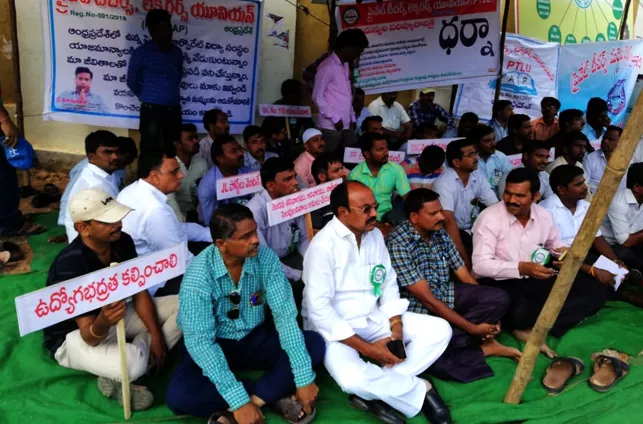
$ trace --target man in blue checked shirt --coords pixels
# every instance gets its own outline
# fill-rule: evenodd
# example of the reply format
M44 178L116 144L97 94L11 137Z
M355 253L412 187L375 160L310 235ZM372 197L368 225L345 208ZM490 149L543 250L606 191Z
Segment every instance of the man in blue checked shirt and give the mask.
M261 408L268 404L290 423L305 424L311 422L316 412L314 404L318 393L313 368L322 362L325 351L325 342L316 332L302 332L297 325L297 314L291 288L283 273L279 259L271 249L260 245L256 225L251 211L243 205L229 204L216 210L211 223L211 231L214 243L193 260L185 275L181 286L178 323L184 334L186 352L171 381L167 396L167 404L175 414L209 417L212 423L223 419L241 424L263 423ZM254 369L268 371L258 380L238 379L232 371ZM265 322L266 305L270 307L275 324Z

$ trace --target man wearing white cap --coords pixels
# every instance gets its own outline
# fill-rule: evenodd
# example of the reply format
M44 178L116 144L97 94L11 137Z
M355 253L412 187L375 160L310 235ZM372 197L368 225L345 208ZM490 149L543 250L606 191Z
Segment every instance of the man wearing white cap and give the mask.
M125 319L128 374L131 382L136 380L152 367L160 368L165 364L168 351L181 339L181 332L176 322L178 311L178 296L169 296L155 299L145 290L133 296L133 302L121 300L44 329L44 346L62 367L88 372L98 376L98 387L102 394L122 402L120 375L120 359L115 324L121 319ZM47 282L49 286L94 272L107 267L112 263L128 261L137 257L133 239L122 231L121 220L133 210L117 202L112 196L97 188L91 188L74 194L69 204L69 211L78 235L73 241L58 254L50 267ZM152 393L145 387L131 385L132 409L141 410L150 407L153 401Z
M319 130L312 128L305 130L302 136L305 150L294 162L294 168L297 175L306 185L307 189L316 185L315 180L311 172L312 163L319 155L325 151L325 143L322 134Z

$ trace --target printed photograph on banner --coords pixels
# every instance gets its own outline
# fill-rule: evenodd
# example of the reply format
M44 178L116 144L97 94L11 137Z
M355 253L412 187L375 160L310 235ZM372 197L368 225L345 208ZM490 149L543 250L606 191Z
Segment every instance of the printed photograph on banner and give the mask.
M344 163L360 163L364 161L364 159L361 150L362 149L356 148L346 147L344 153ZM400 164L404 161L406 154L402 151L389 151L389 161L391 162Z
M559 45L555 43L546 43L532 39L508 33L506 40L503 73L499 99L512 101L515 114L525 114L535 119L541 116L540 100L544 97L558 97L557 78ZM491 113L494 101L497 79L491 78L485 81L469 82L459 86L454 112L458 117L467 112L473 112L477 114L481 121L488 121L492 119Z
M217 179L216 184L217 193L216 194L218 201L253 194L262 190L262 185L260 172L255 172Z
M631 40L600 43L568 45L560 47L559 84L559 99L566 109L574 108L585 111L589 100L595 96L606 100L608 104L608 114L612 124L623 127L626 123L627 111L638 76L643 69L643 40Z
M323 184L300 191L284 197L273 200L267 203L268 220L270 227L285 221L301 216L319 209L330 204L330 194L334 188L343 182L341 178Z
M239 133L253 122L256 99L257 70L262 1L256 0L185 0L178 2L155 2L144 0L89 2L74 2L51 0L44 0L41 10L44 32L46 83L44 110L44 119L103 126L138 129L141 101L132 90L132 81L140 81L140 75L128 69L134 50L152 41L144 20L148 11L158 7L165 8L172 15L173 47L181 50L183 61L181 69L174 69L180 89L180 100L183 121L199 125L205 112L218 107L229 115L230 133Z
M407 152L406 152L408 156L416 156L421 154L425 147L432 145L440 146L445 151L448 144L454 140L459 138L444 138L442 139L436 139L414 140L409 140L407 146Z
M290 117L312 118L311 106L280 105L274 104L259 104L259 115L262 116Z
M369 45L360 59L356 84L370 94L461 83L472 78L489 77L497 74L499 65L500 17L498 0L479 1L473 0L463 0L456 2L437 2L422 0L395 0L397 1L340 5L335 13L339 31L351 28L361 28L368 37ZM429 60L432 66L421 66Z

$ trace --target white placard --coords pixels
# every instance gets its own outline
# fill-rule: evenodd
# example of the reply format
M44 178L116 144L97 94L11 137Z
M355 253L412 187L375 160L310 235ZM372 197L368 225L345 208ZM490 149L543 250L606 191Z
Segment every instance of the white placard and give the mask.
M311 110L310 106L281 105L274 104L259 104L259 115L262 116L290 117L309 118L313 117L312 116Z
M598 139L590 141L591 146L596 150L600 149L601 147L601 143L602 139Z
M262 186L260 171L250 173L240 174L235 176L219 179L216 180L217 200L221 200L248 195L261 191L263 187Z
M364 161L364 159L361 150L362 149L356 148L346 147L344 153L344 163L360 163ZM406 155L405 152L399 151L389 151L389 161L391 162L401 164L404 160Z
M293 219L321 208L330 204L330 194L333 189L342 183L343 179L338 179L280 198L267 202L268 219L270 227L288 220Z
M407 146L407 153L409 156L414 155L420 155L426 146L435 145L440 147L445 151L448 144L454 140L461 139L459 138L443 138L441 139L429 139L413 140L409 140Z
M20 335L23 336L123 299L185 273L187 252L187 245L183 243L173 247L136 258L113 267L106 268L77 278L56 284L15 298Z
M519 154L509 155L507 156L511 165L512 168L520 167L518 166L522 165L522 153L517 153Z

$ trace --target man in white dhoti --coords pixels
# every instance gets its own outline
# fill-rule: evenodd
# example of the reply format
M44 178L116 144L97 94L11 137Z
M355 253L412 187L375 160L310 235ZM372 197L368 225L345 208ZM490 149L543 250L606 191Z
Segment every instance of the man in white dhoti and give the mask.
M392 408L410 418L422 411L431 423L452 423L447 407L428 381L417 377L436 361L445 350L451 337L451 328L444 319L407 312L408 300L400 298L396 278L382 234L376 227L378 205L371 190L360 182L344 182L331 192L331 207L335 216L313 239L304 260L303 280L305 284L302 313L305 327L322 335L328 344L324 365L343 391L350 394L353 403L372 412L381 420L388 423L405 422ZM375 363L363 361L360 355L368 358Z

